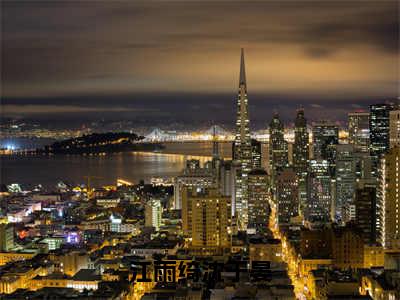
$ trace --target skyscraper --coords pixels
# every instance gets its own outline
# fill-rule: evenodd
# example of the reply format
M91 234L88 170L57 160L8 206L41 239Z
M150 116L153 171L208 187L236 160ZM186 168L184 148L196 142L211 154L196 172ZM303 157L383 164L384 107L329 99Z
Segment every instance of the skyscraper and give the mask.
M389 148L389 113L393 108L392 104L385 104L376 104L370 106L370 120L369 124L370 130L370 152L372 156L378 157L386 152Z
M335 213L335 217L338 221L342 220L342 217L345 207L353 203L353 197L355 188L356 180L356 161L354 155L354 146L350 144L341 144L336 146L337 153L336 162L336 194Z
M369 153L369 142L370 138L369 123L369 112L353 112L348 114L348 122L349 140L349 144L355 145L355 152Z
M313 158L317 160L327 160L329 163L329 170L332 177L335 173L336 146L339 142L339 132L338 128L335 124L331 124L327 122L321 122L313 125Z
M276 180L276 190L277 206L278 224L289 224L291 218L299 215L299 197L298 182L298 178L295 171L291 168L284 168L278 172Z
M249 190L248 213L248 229L255 229L256 232L262 232L266 230L268 225L268 221L270 212L269 203L269 197L270 197L268 185L268 175L266 171L262 169L253 169L249 174Z
M296 172L301 173L306 172L307 170L309 155L309 136L307 130L307 121L304 115L304 110L302 109L297 110L297 114L295 122L295 138L293 148L293 165L296 170Z
M301 211L304 211L304 207L306 206L307 196L307 171L309 158L309 134L307 130L307 121L304 115L304 109L297 109L297 115L295 121L295 138L293 146L293 163L294 169L297 175L298 180L298 184L300 207Z
M235 191L235 212L238 223L238 228L241 230L246 230L248 221L248 174L251 169L252 158L251 147L251 141L249 123L247 89L245 70L244 51L245 50L241 49L241 59L240 70L239 87L237 103L237 113L236 128L237 126L234 145L234 158L236 166Z
M331 178L329 170L329 162L326 160L310 160L309 165L308 178L307 185L308 183L307 193L308 191L307 202L307 206L305 212L305 218L309 221L315 221L330 222L332 214L332 202L333 198Z
M384 154L380 161L379 174L378 199L377 205L379 210L379 221L376 223L380 233L380 238L381 244L386 248L400 250L400 168L400 147L394 147L388 151L388 153Z
M277 169L282 168L288 165L288 144L284 138L284 126L282 122L279 117L279 113L274 113L274 114L269 126L269 151L270 171L273 178Z

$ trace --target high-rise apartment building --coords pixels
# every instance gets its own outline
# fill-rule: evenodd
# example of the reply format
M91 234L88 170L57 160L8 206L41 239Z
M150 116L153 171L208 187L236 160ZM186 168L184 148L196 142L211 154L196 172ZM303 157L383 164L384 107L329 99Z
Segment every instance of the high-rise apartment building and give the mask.
M299 215L299 210L300 206L299 199L299 185L298 177L294 169L287 167L278 171L276 178L276 188L277 210L278 224L289 224L291 218Z
M274 113L273 117L269 125L269 158L270 174L274 177L277 169L285 167L288 165L288 144L284 138L284 126L280 118L278 113Z
M246 230L248 221L248 174L251 170L252 156L251 141L249 124L248 103L246 78L245 71L244 51L242 48L241 53L240 75L239 80L239 88L237 102L237 109L236 132L234 144L234 158L236 167L235 184L235 212L239 230Z
M349 140L349 144L354 145L356 152L369 153L369 143L370 139L369 122L369 118L370 114L367 112L353 112L348 114L348 124Z
M225 248L230 246L230 240L229 231L231 224L231 216L230 197L222 196L217 189L206 189L190 190L184 187L183 200L182 217L184 234L192 239L191 246L195 248Z
M249 195L248 210L249 214L248 219L248 230L252 229L257 232L262 232L267 229L270 212L269 203L270 197L269 188L268 175L266 171L262 169L253 169L249 174Z
M330 222L332 215L332 202L334 193L332 193L332 182L329 169L329 162L326 160L310 160L309 165L307 184L307 205L305 209L305 219L312 222Z
M377 205L379 210L379 214L377 223L377 227L380 233L380 241L383 246L388 249L400 249L400 147L394 147L384 154L380 160L379 175L378 202Z

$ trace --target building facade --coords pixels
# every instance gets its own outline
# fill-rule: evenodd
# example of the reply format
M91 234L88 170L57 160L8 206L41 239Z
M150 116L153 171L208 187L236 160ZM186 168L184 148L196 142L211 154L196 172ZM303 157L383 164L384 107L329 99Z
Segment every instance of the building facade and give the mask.
M191 239L191 246L195 248L225 248L230 246L230 242L229 229L231 225L231 208L230 197L222 196L217 189L200 189L196 191L187 190L184 197L182 214L183 228L185 235Z

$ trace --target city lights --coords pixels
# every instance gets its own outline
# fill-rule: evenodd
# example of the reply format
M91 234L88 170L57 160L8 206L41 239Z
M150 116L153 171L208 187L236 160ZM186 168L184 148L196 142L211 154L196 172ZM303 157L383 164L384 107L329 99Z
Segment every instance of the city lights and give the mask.
M390 300L400 299L400 98L398 94L399 11L397 1L192 1L188 4L178 1L6 1L2 1L0 135L0 299L167 300L323 300L355 299Z

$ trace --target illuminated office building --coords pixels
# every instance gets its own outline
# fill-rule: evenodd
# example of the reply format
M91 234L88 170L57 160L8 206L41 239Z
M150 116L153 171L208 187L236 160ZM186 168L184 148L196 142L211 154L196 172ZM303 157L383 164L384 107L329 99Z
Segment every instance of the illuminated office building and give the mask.
M307 184L307 205L305 209L305 219L312 222L316 222L320 221L323 222L327 222L331 220L332 201L334 193L332 193L332 182L329 169L329 162L326 160L310 160L309 165Z
M268 185L268 175L266 171L262 169L253 169L249 174L249 185L248 220L248 230L252 229L257 232L262 232L267 229L270 212L269 205L269 199L270 197Z
M353 112L348 114L348 124L349 140L349 144L354 145L356 152L369 153L370 130L369 129L369 118L370 114L367 112Z
M389 114L393 107L392 104L376 104L370 106L370 117L369 121L370 133L370 152L372 156L378 157L386 152L389 148Z
M248 221L248 174L251 170L252 158L251 139L250 135L249 122L248 107L247 88L245 70L244 52L242 48L241 53L240 75L239 80L239 88L237 102L237 109L236 132L234 144L234 151L233 156L236 167L235 182L235 214L237 218L238 226L240 230L246 230Z
M284 168L277 173L276 180L276 190L277 208L278 224L289 224L292 217L295 217L299 215L299 194L298 177L295 171L291 168Z
M337 150L336 161L336 190L335 213L335 217L337 221L343 220L342 216L345 208L352 204L356 181L356 161L354 155L354 146L350 144L341 144L336 146Z
M307 197L307 172L309 157L309 134L307 130L307 121L304 115L304 109L299 109L296 116L294 132L295 134L293 148L293 165L298 177L298 184L299 194L300 208L303 212L306 205Z
M394 147L388 151L388 153L384 154L380 161L379 174L378 201L377 205L379 210L379 218L377 222L377 226L380 233L380 241L383 246L388 249L400 249L400 147Z
M389 130L390 144L390 148L397 147L395 146L400 147L400 108L395 110L390 111L389 120Z
M312 133L313 135L313 160L327 160L329 164L329 173L333 176L335 172L336 146L339 142L339 133L338 126L325 122L321 122L313 125Z
M288 165L288 144L284 138L284 126L282 122L279 117L279 113L274 113L273 117L269 125L269 162L271 175L274 177L277 169L285 167Z
M192 238L191 247L210 248L224 248L230 246L230 242L229 229L231 225L231 216L230 197L222 196L217 189L203 189L191 190L184 188L182 201L182 225L185 236Z

